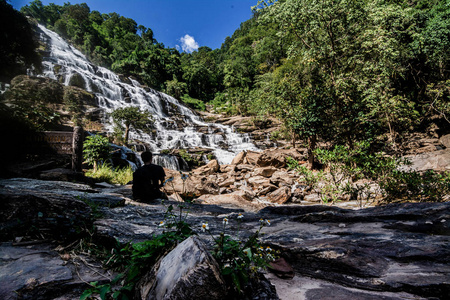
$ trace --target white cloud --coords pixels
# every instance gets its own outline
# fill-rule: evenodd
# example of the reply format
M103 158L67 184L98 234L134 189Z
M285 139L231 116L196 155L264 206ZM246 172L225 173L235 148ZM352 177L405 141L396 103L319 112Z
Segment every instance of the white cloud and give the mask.
M187 34L185 36L180 38L180 40L182 44L181 46L182 50L188 53L198 50L199 46L197 42L195 41L194 37L191 36Z

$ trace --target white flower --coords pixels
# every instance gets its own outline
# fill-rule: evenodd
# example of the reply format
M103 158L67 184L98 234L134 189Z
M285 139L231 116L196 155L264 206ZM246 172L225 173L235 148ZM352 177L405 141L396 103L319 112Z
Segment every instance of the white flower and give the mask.
M262 217L259 221L261 225L266 225L270 226L271 225L270 220L263 220Z
M205 231L210 229L209 228L207 221L206 223L202 223L201 228L201 229L204 233Z
M237 219L242 219L244 217L242 213L239 213L237 217Z
M228 218L224 218L223 221L223 225L228 225Z
M165 222L163 221L161 221L158 226L161 227L165 226Z
M265 251L270 252L273 250L268 246L269 247L266 247Z

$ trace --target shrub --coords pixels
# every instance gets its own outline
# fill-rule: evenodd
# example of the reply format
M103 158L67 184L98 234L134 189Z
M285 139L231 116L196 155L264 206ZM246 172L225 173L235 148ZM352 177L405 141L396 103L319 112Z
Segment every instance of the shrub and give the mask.
M94 170L94 169L89 170L86 172L86 176L102 181L109 183L114 184L124 185L133 180L133 171L131 166L124 168L120 168L118 167L114 169L108 164L102 164Z
M83 144L83 151L86 164L93 166L95 172L97 168L100 161L102 163L111 157L111 147L108 139L99 135L94 135L87 137Z

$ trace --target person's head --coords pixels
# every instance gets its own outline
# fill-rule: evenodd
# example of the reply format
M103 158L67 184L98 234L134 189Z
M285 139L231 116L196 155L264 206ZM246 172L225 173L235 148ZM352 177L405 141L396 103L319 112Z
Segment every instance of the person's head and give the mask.
M145 165L146 164L151 163L152 161L152 153L148 151L146 151L141 153L141 158Z

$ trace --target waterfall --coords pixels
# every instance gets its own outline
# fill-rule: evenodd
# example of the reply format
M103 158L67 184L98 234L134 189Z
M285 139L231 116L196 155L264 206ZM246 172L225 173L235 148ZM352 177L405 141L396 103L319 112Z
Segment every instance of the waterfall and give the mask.
M155 130L152 134L141 134L131 131L130 138L140 140L148 144L152 152L158 153L162 150L168 149L201 147L211 149L216 156L220 164L228 164L238 152L245 150L251 150L258 151L257 147L252 143L248 135L236 133L232 128L224 125L204 122L195 112L181 103L175 98L144 86L132 78L121 80L119 76L108 69L92 64L82 53L62 39L59 35L40 25L41 37L49 46L50 50L47 57L43 57L43 76L60 81L69 86L74 75L78 79L82 79L86 90L96 95L98 107L109 113L116 109L130 106L137 107L142 110L148 110L153 118ZM114 130L110 119L105 127L110 133ZM160 161L170 161L168 167L177 167L173 160L165 158ZM198 131L202 128L207 128L207 130Z

